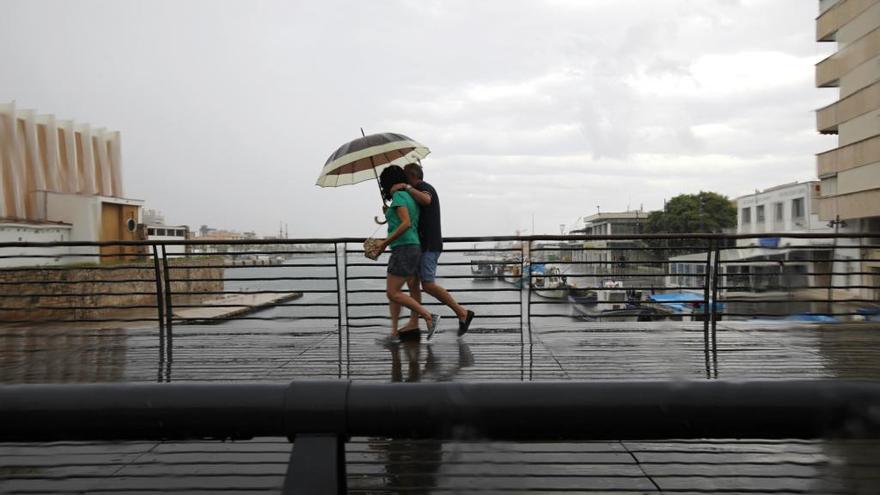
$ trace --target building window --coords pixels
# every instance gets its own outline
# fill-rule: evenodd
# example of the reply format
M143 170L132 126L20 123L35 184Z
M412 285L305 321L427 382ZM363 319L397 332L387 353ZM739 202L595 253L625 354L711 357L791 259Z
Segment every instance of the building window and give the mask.
M791 216L792 214L792 219L796 220L800 220L804 218L804 198L797 198L792 200L792 209Z
M742 224L746 225L751 223L751 209L748 207L744 208L742 208L741 214Z
M781 201L774 204L774 221L781 225L784 220L784 205Z
M148 235L155 235L155 229L153 228L148 228Z
M765 207L764 205L760 205L756 207L756 223L763 224L765 221Z
M166 236L166 229L157 229L158 235L161 236Z

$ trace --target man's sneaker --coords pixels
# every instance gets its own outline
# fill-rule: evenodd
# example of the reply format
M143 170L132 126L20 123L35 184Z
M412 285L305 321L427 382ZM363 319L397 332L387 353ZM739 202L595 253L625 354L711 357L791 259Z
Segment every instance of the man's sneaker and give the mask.
M431 314L432 318L431 321L428 325L427 336L426 340L430 341L434 335L434 334L438 332L439 322L441 317L437 314Z
M464 321L459 320L459 324L458 335L460 337L466 334L473 319L475 315L473 311L467 310L466 317Z

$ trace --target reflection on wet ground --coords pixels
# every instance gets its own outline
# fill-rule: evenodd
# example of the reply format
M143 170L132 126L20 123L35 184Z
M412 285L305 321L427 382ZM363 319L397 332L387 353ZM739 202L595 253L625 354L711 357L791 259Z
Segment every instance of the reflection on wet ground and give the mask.
M760 379L823 378L880 379L880 329L876 324L783 326L778 324L759 326L745 322L727 322L719 326L716 349L706 349L701 323L670 323L581 323L577 325L533 327L530 338L516 329L477 329L465 338L474 359L470 365L454 368L460 351L454 335L440 334L435 343L388 350L374 342L388 330L380 327L351 329L340 334L333 328L315 327L280 330L276 327L244 329L221 326L175 326L172 336L162 336L158 329L54 329L0 328L0 383L243 381L277 381L337 378L386 382L393 379L387 371L412 351L428 364L411 379L442 380L498 380L513 381L587 379Z
M862 325L823 327L762 327L729 322L719 327L717 350L706 352L701 324L592 324L532 327L532 342L517 330L477 329L463 340L441 333L433 343L409 342L386 348L374 343L388 328L351 329L341 335L332 328L298 328L287 331L199 326L175 327L172 342L151 329L71 331L0 329L0 381L7 383L125 381L133 382L254 381L343 378L361 381L406 382L496 380L512 381L618 379L697 379L880 378L880 328ZM877 442L742 440L672 440L660 442L490 442L355 438L347 444L348 485L350 493L443 492L507 493L511 491L649 493L705 493L717 491L759 493L880 493L880 446ZM290 445L283 439L262 438L243 442L201 442L0 444L0 493L126 492L131 491L201 492L281 490Z

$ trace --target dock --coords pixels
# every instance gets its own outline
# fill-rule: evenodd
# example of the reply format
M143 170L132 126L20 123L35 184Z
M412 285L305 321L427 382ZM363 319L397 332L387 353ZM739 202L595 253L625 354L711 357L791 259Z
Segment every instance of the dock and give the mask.
M183 324L189 324L217 322L254 313L302 297L302 292L291 292L282 294L272 293L240 294L229 295L226 297L203 302L201 306L196 308L184 308L174 309L174 316Z

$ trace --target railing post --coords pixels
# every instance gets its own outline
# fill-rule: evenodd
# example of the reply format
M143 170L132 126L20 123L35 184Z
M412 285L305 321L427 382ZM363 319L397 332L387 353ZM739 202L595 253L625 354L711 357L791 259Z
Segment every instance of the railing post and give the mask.
M335 277L337 300L337 314L340 349L342 344L342 327L343 323L342 312L342 295L341 291L345 287L344 283L340 284L339 247L338 243L334 241L334 255Z
M156 289L156 303L157 307L160 332L164 333L165 327L164 302L164 296L162 286L162 275L160 270L160 266L158 248L157 244L152 244L152 248L154 267L154 273Z
M527 324L529 343L532 343L531 320L531 297L532 277L531 275L532 271L531 267L532 261L531 252L532 246L532 242L530 239L525 246L527 246L526 253L528 257L527 270L528 268L528 280L526 289L527 311ZM523 277L526 275L523 272ZM525 281L525 278L522 279Z
M704 272L704 282L703 317L704 337L707 348L709 343L710 310L710 296L712 259L713 251L711 241L707 244L707 254Z
M715 241L712 290L712 309L711 332L711 343L713 351L717 350L717 335L716 328L717 330L718 311L719 299L718 295L719 281L722 277L721 270L721 257L720 240L716 239Z
M170 276L170 271L168 265L168 259L166 249L166 245L162 243L161 248L164 275L165 297L164 296L165 303L166 323L169 339L171 338L173 326L173 313L172 296Z
M344 267L343 276L344 297L345 309L345 333L346 361L346 368L348 376L350 376L350 365L351 361L350 354L350 336L348 324L349 314L349 299L348 284L347 243L343 243L343 269Z
M334 434L301 434L296 435L282 492L284 495L315 494L346 494L345 445L343 436Z
M520 329L521 343L524 343L524 335L526 322L525 321L525 312L526 310L523 298L523 293L522 282L525 271L525 263L526 253L521 241L521 245L520 260L521 268L518 281L519 285L519 290L518 296L520 300Z
M340 283L339 248L338 242L334 242L334 255L335 277L337 300L337 320L338 324L337 328L338 336L338 377L341 378L342 372L342 357L343 339L342 334L343 330L342 305L342 290L346 290L347 283ZM343 244L343 251L346 249L345 244ZM346 319L346 326L347 324L347 317Z

